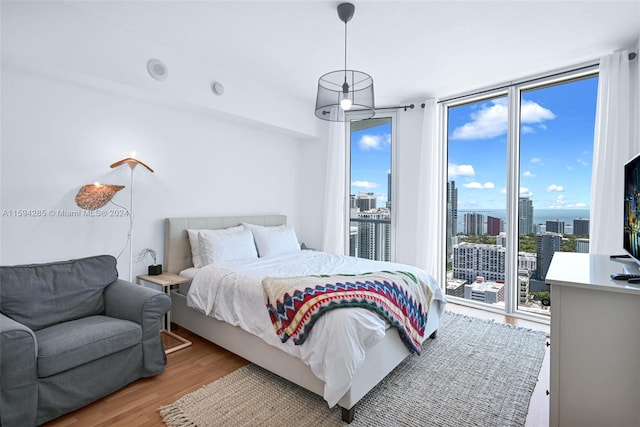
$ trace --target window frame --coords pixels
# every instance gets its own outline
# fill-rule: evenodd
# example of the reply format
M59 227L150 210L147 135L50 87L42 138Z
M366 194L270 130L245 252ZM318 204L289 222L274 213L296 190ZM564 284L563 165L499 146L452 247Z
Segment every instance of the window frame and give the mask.
M398 158L397 152L398 148L397 131L397 112L393 111L378 111L374 115L368 119L384 119L389 118L391 121L391 159L390 163L391 173L391 188L392 200L396 201L391 204L390 213L391 218L390 225L390 262L396 262L397 247L396 243L397 239L396 233L397 227L398 198L399 194L398 177L398 168L397 164ZM345 223L344 244L345 250L348 254L350 250L350 205L351 183L351 123L362 120L361 115L356 112L347 112L345 115L346 119L345 134L345 172L346 174L344 195L345 199Z
M441 101L442 113L440 138L445 147L444 185L448 184L448 163L449 155L448 124L449 108L496 98L506 95L508 108L507 129L506 177L507 181L506 208L506 230L505 301L504 309L480 302L449 296L458 303L480 309L549 324L549 316L528 312L518 307L518 288L517 284L519 237L518 231L520 174L520 118L522 93L528 91L557 84L562 84L599 75L599 63L588 63L576 67L562 69L534 76L517 82L513 82L449 98ZM443 269L444 275L441 279L443 290L446 294L446 259L447 243L445 238L442 242L441 252L445 255ZM441 227L446 235L446 226L447 216L445 199L445 220Z

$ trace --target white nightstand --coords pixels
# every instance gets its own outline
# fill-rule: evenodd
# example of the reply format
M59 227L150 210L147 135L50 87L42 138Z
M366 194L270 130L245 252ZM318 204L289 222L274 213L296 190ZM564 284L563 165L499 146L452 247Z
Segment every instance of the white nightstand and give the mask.
M140 281L145 281L159 286L162 288L163 292L170 296L170 291L173 286L177 286L191 281L191 279L186 277L171 273L165 272L159 275L141 275L137 276L138 285ZM190 346L192 342L178 335L171 331L171 310L169 310L164 318L165 328L162 332L183 343L165 350L166 354L179 350L186 347Z

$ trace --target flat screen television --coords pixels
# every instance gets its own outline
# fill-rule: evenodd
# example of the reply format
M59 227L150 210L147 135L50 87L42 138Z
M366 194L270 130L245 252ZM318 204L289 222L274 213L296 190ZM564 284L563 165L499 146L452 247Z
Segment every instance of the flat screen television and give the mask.
M625 164L624 169L624 226L623 245L625 252L629 255L640 265L640 162L640 152Z

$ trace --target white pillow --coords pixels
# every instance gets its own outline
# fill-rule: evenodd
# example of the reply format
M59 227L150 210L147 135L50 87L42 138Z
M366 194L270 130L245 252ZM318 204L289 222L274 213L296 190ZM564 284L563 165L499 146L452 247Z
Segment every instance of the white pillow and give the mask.
M214 264L218 264L222 262L251 259L257 259L258 257L252 233L243 227L240 226L227 229L209 230L200 230L198 237L202 251L201 254L204 265Z
M282 254L301 250L295 231L292 227L284 225L268 227L252 224L243 223L243 225L252 231L256 246L260 257Z
M201 254L201 250L199 241L198 234L200 230L187 229L191 250L192 256L192 262L194 267L199 268L203 266L203 262Z

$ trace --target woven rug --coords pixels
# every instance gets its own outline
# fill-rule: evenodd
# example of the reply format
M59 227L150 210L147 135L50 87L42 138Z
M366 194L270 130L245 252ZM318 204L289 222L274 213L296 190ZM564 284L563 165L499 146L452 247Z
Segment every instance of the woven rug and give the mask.
M544 333L459 315L445 313L436 339L425 342L420 356L412 354L359 402L356 406L355 419L350 425L355 427L384 426L524 426L529 403L543 361L545 337ZM194 426L342 426L340 407L329 408L322 398L254 365L249 364L218 380L186 395L174 403L158 409L165 423L171 427Z

